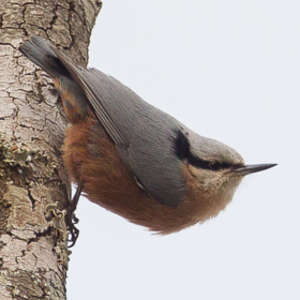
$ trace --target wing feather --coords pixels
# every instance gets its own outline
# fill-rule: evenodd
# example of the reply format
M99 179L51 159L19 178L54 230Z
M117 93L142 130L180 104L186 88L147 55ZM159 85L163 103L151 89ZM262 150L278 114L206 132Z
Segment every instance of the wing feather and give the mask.
M183 200L185 191L185 186L179 158L174 154L174 141L176 137L176 133L183 125L172 117L149 104L143 100L136 94L113 77L107 75L96 69L86 69L80 66L76 66L62 53L53 47L53 50L72 77L83 90L100 123L104 128L115 144L124 163L130 168L134 175L145 188L147 192L160 202L169 206L176 206Z

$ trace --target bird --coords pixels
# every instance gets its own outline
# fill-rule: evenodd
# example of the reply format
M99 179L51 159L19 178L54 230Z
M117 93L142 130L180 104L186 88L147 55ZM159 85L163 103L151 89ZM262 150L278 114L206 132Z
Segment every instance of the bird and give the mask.
M33 36L19 47L20 51L31 61L45 71L53 80L54 85L59 93L68 123L62 148L64 166L71 181L77 185L77 189L68 209L68 226L72 236L70 240L73 247L78 237L79 231L75 225L78 221L75 212L79 198L84 193L88 199L106 209L115 213L136 224L144 226L153 232L164 234L173 233L216 216L232 199L236 189L245 175L268 169L277 165L272 163L250 165L245 163L241 155L232 148L216 140L201 136L168 114L146 102L133 91L113 77L93 68L87 68L78 64L47 40L37 36Z

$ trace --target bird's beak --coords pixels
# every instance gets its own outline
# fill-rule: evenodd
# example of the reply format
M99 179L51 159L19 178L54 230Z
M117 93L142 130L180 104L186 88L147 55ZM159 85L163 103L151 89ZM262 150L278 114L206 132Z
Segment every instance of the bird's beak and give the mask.
M243 176L257 172L259 172L273 167L277 165L278 164L255 164L253 165L247 165L243 166L233 169L232 168L232 173L241 176Z

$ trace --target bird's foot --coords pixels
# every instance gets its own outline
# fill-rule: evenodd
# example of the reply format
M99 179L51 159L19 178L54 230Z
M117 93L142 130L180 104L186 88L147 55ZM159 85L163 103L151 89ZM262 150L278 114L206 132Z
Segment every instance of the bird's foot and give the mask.
M67 246L70 248L74 246L78 238L79 234L79 229L74 225L78 224L79 220L76 216L74 211L70 209L69 209L67 214L66 217L66 224L68 228L70 236L69 235L68 242L71 243Z
M70 237L67 242L70 242L69 248L73 247L75 244L78 238L79 234L79 229L74 225L78 224L79 220L76 216L75 213L80 195L83 187L84 186L80 183L77 188L76 192L72 200L69 205L67 212L66 219L66 224L68 227L70 233Z

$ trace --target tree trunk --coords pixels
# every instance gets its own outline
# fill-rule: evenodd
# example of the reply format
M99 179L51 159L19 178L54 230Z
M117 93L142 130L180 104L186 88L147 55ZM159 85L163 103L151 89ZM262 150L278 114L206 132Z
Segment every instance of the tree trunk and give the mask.
M101 0L1 0L0 9L0 171L0 299L66 299L65 283L70 253L67 248L67 231L65 221L66 208L70 194L70 186L61 161L61 150L66 122L59 97L54 90L51 79L22 55L18 50L19 44L33 35L39 35L51 41L62 49L78 63L86 64L88 59L88 47L91 31L101 7Z

